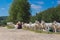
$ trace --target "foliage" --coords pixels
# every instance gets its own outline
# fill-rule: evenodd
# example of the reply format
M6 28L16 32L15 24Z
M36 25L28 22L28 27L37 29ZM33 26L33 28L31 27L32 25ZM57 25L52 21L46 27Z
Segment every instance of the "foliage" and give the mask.
M30 15L31 17L30 10L30 5L28 1L29 0L13 0L13 4L12 2L9 12L10 17L9 15L8 20L13 22L18 21L29 22L30 20Z
M0 22L0 26L3 26L7 25L7 22L8 21L4 20Z
M50 8L44 11L37 14L37 18L39 21L44 20L46 22L51 22L56 21L60 22L60 5L59 5L56 7Z
M0 26L5 26L7 22L7 20L6 22L7 16L1 16L0 19Z
M36 20L36 16L31 16L30 20L33 24Z

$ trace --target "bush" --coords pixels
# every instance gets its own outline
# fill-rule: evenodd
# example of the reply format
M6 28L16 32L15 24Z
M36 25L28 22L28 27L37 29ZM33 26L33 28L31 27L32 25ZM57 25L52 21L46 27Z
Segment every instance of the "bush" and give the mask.
M8 24L7 23L5 20L1 20L3 21L0 21L0 26L4 26L3 27Z

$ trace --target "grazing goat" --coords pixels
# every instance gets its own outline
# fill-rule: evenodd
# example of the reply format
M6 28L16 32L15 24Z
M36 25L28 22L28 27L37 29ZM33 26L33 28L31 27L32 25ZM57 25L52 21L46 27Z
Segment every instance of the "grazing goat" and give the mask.
M50 28L52 28L52 23L45 23L45 30L49 32Z
M48 32L52 30L52 31L57 32L57 31L60 32L60 23L59 23L55 21L52 23L46 23L43 21L42 20L40 24L39 21L35 21L35 23L28 23L30 24L25 23L21 26L24 28L35 30L39 30L46 31Z
M57 22L55 26L56 31L55 29L56 33L57 31L60 32L60 23Z

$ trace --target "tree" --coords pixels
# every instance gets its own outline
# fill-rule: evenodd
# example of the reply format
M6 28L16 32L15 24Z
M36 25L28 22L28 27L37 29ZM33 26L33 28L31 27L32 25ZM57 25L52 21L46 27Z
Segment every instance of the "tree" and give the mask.
M30 20L33 24L36 20L36 16L31 16Z
M59 5L56 7L48 8L48 9L39 13L38 13L37 17L39 21L44 20L46 22L51 22L55 21L60 22L60 5Z
M10 14L9 17L9 21L15 22L15 21L28 22L30 21L30 15L31 17L30 9L30 5L28 1L29 0L13 0L13 2L10 8L9 13Z

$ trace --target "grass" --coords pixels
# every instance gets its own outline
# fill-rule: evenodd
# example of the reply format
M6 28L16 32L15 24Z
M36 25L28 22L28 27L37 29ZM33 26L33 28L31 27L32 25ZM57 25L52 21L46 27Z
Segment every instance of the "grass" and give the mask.
M55 32L57 33L53 32L47 32L40 30L33 30L24 28L22 29L32 31L38 33L50 34L60 34L60 32Z
M12 26L7 26L9 25L5 26L9 29L14 29L16 27Z

